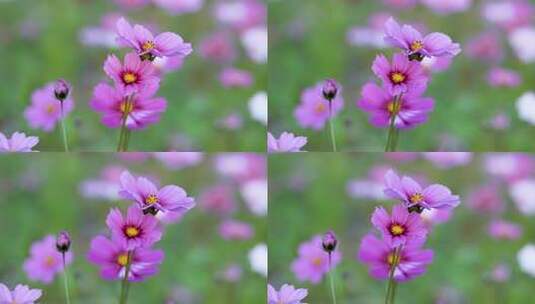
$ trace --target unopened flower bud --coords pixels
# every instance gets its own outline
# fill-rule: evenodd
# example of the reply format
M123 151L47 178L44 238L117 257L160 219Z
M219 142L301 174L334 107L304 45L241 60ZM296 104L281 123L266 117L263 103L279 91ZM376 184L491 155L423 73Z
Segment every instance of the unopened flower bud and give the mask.
M337 245L337 239L335 233L331 230L329 230L329 231L325 233L322 239L322 245L324 250L328 253L329 253L335 250Z
M326 79L323 84L322 93L325 99L329 100L327 101L332 101L336 96L338 92L338 85L335 80L331 79Z
M57 100L61 101L65 100L68 96L70 92L71 88L71 86L68 82L63 79L58 79L55 84L54 87L54 93Z
M69 249L71 244L71 239L68 232L64 231L61 231L58 235L56 241L56 247L58 251L62 253L65 253L70 250Z

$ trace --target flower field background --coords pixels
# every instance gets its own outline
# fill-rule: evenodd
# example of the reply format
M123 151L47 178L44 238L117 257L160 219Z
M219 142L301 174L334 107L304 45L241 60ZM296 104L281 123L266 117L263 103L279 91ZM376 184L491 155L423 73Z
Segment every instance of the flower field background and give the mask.
M73 86L71 97L74 101L74 110L67 116L66 121L71 148L75 151L114 151L119 137L119 129L109 129L100 123L100 115L89 107L95 85L107 79L102 68L108 54L116 54L121 60L128 50L115 46L115 22L121 15L132 22L145 25L155 32L171 31L178 34L193 46L193 52L184 59L180 68L164 73L158 95L166 99L168 105L159 122L131 135L130 151L265 151L265 125L258 120L258 111L262 112L262 102L251 112L250 100L259 93L266 90L267 68L258 49L262 44L256 42L257 49L251 50L250 44L244 42L249 29L265 28L265 3L255 0L256 18L245 25L232 24L215 17L216 1L190 1L192 7L176 11L144 1L102 0L93 1L77 0L56 0L48 1L19 0L15 1L0 1L0 39L2 46L0 51L2 75L0 79L0 128L6 135L18 131L41 138L37 151L63 151L59 125L51 132L31 129L22 112L30 105L32 92L59 78L67 79ZM221 75L228 68L236 68L247 74L233 74ZM147 3L137 8L132 8L137 3Z
M35 153L31 154L3 156L0 160L0 187L2 191L0 223L2 248L0 252L0 281L12 289L17 284L25 284L44 292L38 303L64 303L63 273L54 273L54 280L49 284L29 279L23 264L29 258L31 245L49 235L55 235L64 229L71 235L73 261L68 267L70 279L72 303L117 303L121 280L105 281L100 276L98 266L87 261L90 241L97 235L110 236L105 221L110 208L120 208L123 214L132 203L118 197L118 174L125 169L137 176L142 175L159 185L174 184L183 188L197 204L180 219L171 219L163 224L163 238L153 248L163 250L165 256L158 273L139 282L131 282L129 303L262 303L266 292L264 272L267 268L261 250L252 250L266 241L267 230L264 211L267 197L265 182L266 163L263 155L247 154L114 154L75 154ZM241 171L229 170L228 164L237 161L248 164Z
M269 50L270 62L277 63L269 65L269 131L277 137L284 131L307 137L309 142L303 149L307 151L331 151L328 124L318 130L305 127L296 118L295 112L304 90L327 78L335 78L343 88L344 109L335 109L335 127L339 151L384 151L387 129L379 129L369 123L367 114L355 105L361 98L361 89L368 80L379 84L370 68L376 55L383 54L390 58L397 50L385 45L383 24L392 15L399 23L414 25L421 33L441 32L447 34L454 41L460 43L461 51L450 63L423 61L427 69L431 66L434 71L425 96L435 99L435 107L427 122L408 131L401 130L397 151L529 151L534 146L526 140L533 131L532 109L535 101L530 93L535 82L533 43L535 34L534 6L532 1L345 1L294 0L290 1L275 1L269 5Z
M367 265L357 259L361 239L368 233L379 235L369 220L376 207L383 206L388 212L398 202L383 195L385 172L391 168L399 174L411 176L424 186L436 183L445 185L455 194L460 196L461 204L450 212L421 215L429 229L425 248L434 251L433 260L423 275L397 285L396 303L515 303L530 302L534 272L533 253L524 255L519 252L535 238L533 184L535 175L533 155L492 153L484 154L454 153L447 155L422 153L376 154L372 153L338 154L302 154L271 155L269 159L270 168L269 245L269 283L278 290L284 283L308 290L308 296L302 300L307 303L332 303L328 276L322 271L321 260L311 259L308 271L293 266L296 261L307 262L307 258L298 258L300 245L332 229L337 235L339 256L333 255L335 285L338 303L384 303L386 281L380 281L369 276ZM304 256L314 257L310 245L300 249ZM316 256L326 257L319 242ZM319 274L321 281L312 283L313 273ZM302 282L297 276L307 278Z

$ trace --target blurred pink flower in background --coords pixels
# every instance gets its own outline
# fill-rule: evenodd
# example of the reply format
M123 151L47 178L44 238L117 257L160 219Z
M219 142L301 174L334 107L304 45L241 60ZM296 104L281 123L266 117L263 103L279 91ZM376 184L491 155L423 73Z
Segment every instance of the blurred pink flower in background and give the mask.
M500 61L503 57L504 54L501 42L499 36L494 32L484 32L475 37L471 38L468 42L465 43L465 47L466 55L470 58L478 60L482 60L494 62Z
M6 285L0 283L0 303L5 304L34 304L41 296L43 292L39 289L30 289L29 286L19 284L15 287L13 291L10 291Z
M267 143L268 151L269 153L282 152L303 152L300 150L307 142L307 138L303 136L295 136L293 133L283 132L278 139L273 136L269 131L268 136Z
M522 79L520 75L516 72L512 70L496 67L490 70L487 75L487 79L488 83L492 86L499 87L516 87L522 83Z
M510 278L511 273L511 269L508 265L504 263L501 263L496 265L492 268L489 276L492 281L499 283L503 283L509 280Z
M421 61L421 65L423 66L426 71L433 72L441 72L447 70L450 66L453 60L453 56L444 56L440 57L426 57Z
M218 173L225 177L229 177L239 183L243 183L251 180L260 179L266 179L266 158L262 155L251 153L223 153L225 154L220 154L215 157L214 162L215 168Z
M399 9L408 9L412 8L416 5L418 0L383 0L383 2L387 7L391 7Z
M518 210L523 214L529 216L535 215L535 179L526 179L520 180L514 182L510 185L509 192Z
M219 76L219 80L224 87L248 87L252 85L253 81L253 76L247 71L234 68L225 68L220 72Z
M247 102L248 109L252 119L256 120L262 124L267 126L268 122L268 97L267 92L263 91L259 91L254 94Z
M26 136L26 133L14 132L10 138L6 137L1 131L0 133L0 152L33 152L32 148L39 143L39 138L34 136Z
M103 16L99 25L95 26L88 26L80 30L79 35L79 39L81 43L87 46L111 48L111 49L120 47L116 40L117 36L116 31L116 23L121 17L121 15L117 13L108 13Z
M508 115L504 112L500 112L495 115L489 120L489 125L492 129L499 130L504 130L510 127L510 119Z
M233 189L228 185L222 184L212 186L205 189L199 196L198 200L199 206L202 210L221 216L226 216L232 213L237 209L235 197Z
M368 25L362 26L357 26L351 27L348 31L346 35L346 39L349 44L355 46L366 46L381 49L387 46L384 40L384 33L383 28L386 21L390 18L391 14L387 12L380 12L370 15L368 21Z
M235 112L227 115L219 119L216 124L218 127L229 130L235 130L240 129L243 125L243 119L241 115L237 112Z
M231 37L228 33L223 31L219 31L211 34L204 38L199 44L199 52L201 56L205 58L220 64L232 61L237 56L237 52L234 45Z
M265 4L258 0L229 0L227 1L217 1L214 8L214 15L217 20L224 25L227 25L236 30L242 31L259 25L265 24L267 20L267 8Z
M521 237L523 231L521 226L514 223L503 220L497 219L492 221L491 221L488 227L488 231L489 235L496 239L505 240L513 240L517 239Z
M281 286L279 292L270 284L268 284L268 290L267 292L268 300L267 304L301 304L303 299L308 295L308 290L303 288L297 289L292 285L285 284Z
M530 243L523 246L517 254L517 258L520 269L525 273L533 277L535 277L535 244Z
M520 0L508 0L506 1L493 1L485 3L482 8L482 14L484 19L501 27L507 30L512 30L519 27L529 25L533 19L535 11L534 5L528 2L530 1Z
M325 99L322 92L323 82L319 82L319 83L311 87L306 88L301 94L299 105L294 110L294 117L296 118L299 125L304 128L310 128L317 131L322 129L331 116L334 117L344 108L344 100L342 96L342 87L340 86L338 90L338 93L335 98L331 101L332 105L332 113L329 113L329 101Z
M155 5L165 10L169 13L173 15L177 15L181 14L197 12L203 7L204 0L152 0Z
M390 168L387 166L373 166L369 171L366 177L362 178L358 178L352 179L347 182L346 189L347 192L350 197L358 199L368 199L381 200L386 199L383 189L384 189L383 180L385 174Z
M54 83L48 83L43 87L34 91L31 98L31 105L26 108L24 112L24 116L30 127L36 129L41 129L46 132L51 132L54 128L57 122L62 118L61 105L54 95ZM67 97L63 102L63 117L67 116L74 108L74 103L71 97Z
M151 0L114 0L115 2L116 3L123 8L128 9L138 9L150 3Z
M491 153L486 155L485 154L483 167L488 174L501 178L508 182L511 182L525 178L534 172L535 166L535 161L532 155L520 153Z
M322 235L314 235L311 239L300 244L298 250L298 257L294 259L291 265L291 270L299 281L303 282L307 281L315 285L319 284L323 278L329 271L332 268L339 264L342 258L342 253L337 249L331 253L331 265L329 265L329 254L325 252L322 246Z
M79 190L82 196L89 199L102 199L110 201L119 200L119 182L121 173L124 171L124 168L120 166L107 166L101 171L100 176L96 178L92 178L82 181L79 186Z
M168 57L156 57L153 61L153 66L155 67L158 74L169 73L179 70L182 66L184 61L184 57L180 55L176 56Z
M466 200L466 205L473 210L481 213L490 214L496 214L501 212L505 209L504 203L498 188L496 184L489 184L474 188L468 196Z
M231 283L238 282L242 277L243 271L242 267L238 264L231 264L227 266L223 269L223 270L219 272L217 277L227 282L233 282Z
M468 10L472 4L472 0L421 0L421 3L436 13L441 14L447 14L461 12Z
M200 164L204 157L204 154L200 152L153 152L154 157L164 165L167 169L174 170L179 170L185 168L194 166Z
M384 154L385 159L393 161L399 163L404 163L413 161L419 158L420 154L419 153L409 152L392 152L388 153Z
M429 227L430 226L447 222L450 218L453 212L453 209L424 209L420 215L425 224Z
M247 240L251 238L254 234L254 230L253 230L252 226L247 223L235 220L224 220L219 226L219 233L223 239L228 240Z
M56 238L52 235L47 235L42 239L33 243L30 250L30 256L24 261L23 268L30 280L41 282L45 284L49 284L53 282L55 275L63 271L63 262L62 253L59 252L56 247ZM65 252L65 264L68 265L72 263L73 257L72 251Z
M431 162L435 167L443 169L447 169L449 168L468 165L471 161L473 156L471 152L427 152L423 154L424 158Z

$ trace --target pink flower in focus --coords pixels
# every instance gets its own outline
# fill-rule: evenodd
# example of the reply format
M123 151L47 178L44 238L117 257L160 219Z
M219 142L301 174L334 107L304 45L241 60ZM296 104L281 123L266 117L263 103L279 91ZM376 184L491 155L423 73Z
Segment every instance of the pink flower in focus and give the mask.
M144 279L157 273L159 264L163 263L164 253L162 250L155 250L147 248L138 248L131 253L129 258L128 251L124 244L114 242L103 236L96 236L91 242L89 251L86 258L92 263L100 266L100 273L102 278L106 280L119 280L124 278L126 265L130 262L130 269L128 273L128 281L143 281Z
M431 162L435 167L442 169L446 169L459 166L465 166L469 164L472 159L472 153L468 152L428 152L423 154L424 158Z
M253 82L253 78L251 74L247 71L234 68L226 68L219 74L219 80L224 87L247 87L251 86Z
M223 239L228 240L248 240L253 236L254 232L253 228L247 223L234 220L226 220L219 225L219 233Z
M376 279L381 280L387 280L392 266L394 266L394 248L390 246L387 242L378 238L371 234L367 234L362 240L359 248L358 259L363 263L367 264L369 268L369 274ZM420 241L416 241L401 247L400 257L398 262L395 266L394 275L394 279L398 282L408 281L424 274L427 266L433 261L433 251L429 249L422 249L421 246L426 239Z
M298 250L298 257L291 263L291 270L300 282L308 281L312 284L316 285L316 284L320 283L324 275L328 273L331 267L335 267L342 260L342 255L340 251L336 250L331 253L331 265L329 265L329 254L325 252L322 246L322 239L321 235L315 235L308 241L301 243Z
M115 208L110 210L106 219L106 223L111 232L114 242L124 243L125 248L128 250L133 250L142 247L149 247L161 239L162 233L157 220L151 215L145 215L141 209L133 205L128 208L126 217L124 217L119 209Z
M33 243L30 250L30 257L24 261L23 268L30 280L38 281L47 284L51 284L56 274L62 272L63 270L62 254L56 249L56 238L52 235L48 235L40 240ZM66 265L72 264L73 256L72 251L65 253L65 261Z
M195 205L194 198L188 197L186 191L180 187L175 185L167 185L160 189L159 189L150 181L147 178L143 177L134 178L128 171L124 171L121 175L120 180L121 188L119 195L123 198L135 202L142 210L150 212L184 212L192 209Z
M149 125L157 123L160 119L161 114L167 109L167 101L161 97L153 97L158 88L158 85L151 85L131 96L128 95L122 86L114 87L104 83L100 83L94 88L93 97L90 102L90 106L93 110L102 114L101 122L107 127L112 128L120 128L123 123L123 118L126 114L126 127L131 130L142 129Z
M295 136L293 133L283 132L278 139L273 136L269 131L268 134L267 144L269 153L280 152L301 152L301 148L307 143L307 138L303 136Z
M169 13L173 15L177 15L187 13L191 13L199 11L203 7L204 0L153 0L154 4L165 10Z
M31 128L37 129L41 129L46 132L51 132L54 128L56 123L62 118L61 107L61 103L56 99L54 91L54 83L48 83L48 84L32 93L32 104L26 108L24 112L24 116ZM63 116L67 116L74 108L74 103L71 97L69 97L63 101Z
M410 213L404 205L399 204L392 207L392 215L389 215L387 211L382 207L377 207L373 213L371 219L372 224L380 231L386 243L391 244L392 247L404 246L416 240L425 239L427 231L419 214L412 212Z
M500 213L504 208L504 203L498 189L497 185L493 184L476 187L468 197L466 202L468 207L480 213L493 214Z
M146 58L151 59L154 57L169 57L180 56L184 58L192 52L192 48L190 43L185 43L179 35L171 32L166 32L159 34L155 37L153 35L149 30L142 26L137 24L132 27L123 17L117 21L118 43L123 46L127 46L132 48L141 56L149 56Z
M293 285L283 284L278 292L271 284L268 284L267 299L267 304L305 304L301 302L308 294L307 289L295 289Z
M39 142L39 138L34 136L28 136L24 133L17 132L13 133L9 140L4 134L0 132L0 152L33 152L32 148Z
M428 80L420 63L416 61L410 61L407 56L399 53L395 53L391 64L384 55L377 55L372 65L372 70L376 76L380 78L383 82L383 85L390 94L395 95L405 94L413 91L420 92L424 92Z
M501 68L492 68L487 75L487 79L488 83L492 86L499 87L515 87L521 84L522 80L521 76L517 73L515 71Z
M514 223L503 220L493 220L488 227L488 232L493 238L501 240L515 240L521 237L522 233L522 227Z
M145 91L155 92L158 88L160 79L155 76L155 69L150 61L142 61L136 53L127 53L124 59L124 66L115 55L109 55L104 64L104 71L114 82L120 91L129 96L135 93L142 93Z
M8 287L0 282L0 304L34 304L41 296L43 292L39 289L30 289L29 286L25 285L18 284L13 291L10 291Z
M321 130L332 115L334 117L341 111L344 106L344 101L342 95L342 90L341 85L338 89L338 94L331 102L331 109L332 113L329 113L329 101L324 98L323 93L323 82L320 82L312 87L306 88L302 93L300 103L294 110L294 116L297 120L299 125L304 128L310 128L316 130Z

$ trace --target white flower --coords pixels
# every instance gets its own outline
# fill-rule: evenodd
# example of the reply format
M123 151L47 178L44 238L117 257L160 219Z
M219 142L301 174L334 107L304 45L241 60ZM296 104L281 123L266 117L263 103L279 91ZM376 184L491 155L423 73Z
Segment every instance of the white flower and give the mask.
M517 259L521 270L526 273L534 277L535 277L535 245L533 244L526 244L517 254Z
M524 120L531 124L535 124L535 93L531 92L527 92L522 95L518 99L516 103L516 108L520 119Z
M516 182L511 185L509 191L511 196L517 207L523 214L528 215L535 215L535 180L531 179L527 179L525 180L521 180Z
M242 185L240 191L250 211L254 214L258 216L266 216L268 212L268 184L266 179L262 179L255 180L249 181Z
M514 30L509 36L509 41L516 54L519 59L525 63L535 62L535 28L529 27L524 27Z
M248 105L250 113L252 118L260 122L266 126L268 122L268 97L266 92L262 91L257 93L249 100Z
M241 37L242 44L246 50L248 55L254 62L259 63L266 63L268 58L268 33L266 27L258 27L247 30L243 33Z
M268 249L266 244L260 243L250 250L248 254L250 264L253 271L257 272L266 277L268 273Z

